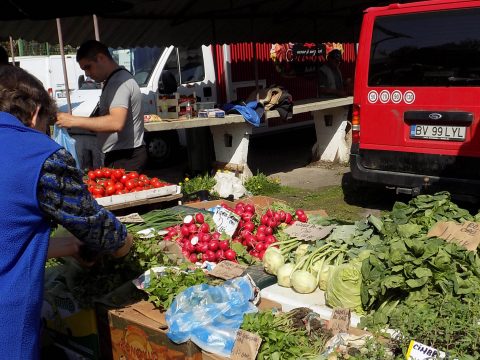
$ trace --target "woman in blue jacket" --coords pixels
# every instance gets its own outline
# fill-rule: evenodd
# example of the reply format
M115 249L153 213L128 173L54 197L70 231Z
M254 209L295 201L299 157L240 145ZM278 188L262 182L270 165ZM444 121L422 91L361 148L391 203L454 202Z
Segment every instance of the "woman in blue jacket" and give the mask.
M0 269L0 354L10 359L39 359L40 316L43 293L43 281L46 256L74 255L84 250L97 255L109 253L119 258L127 254L132 244L132 238L113 214L97 204L82 181L83 173L76 168L75 161L71 155L46 135L47 126L54 121L57 109L52 99L44 89L40 81L22 69L4 64L0 69ZM52 223L60 224L76 236L78 242L67 242L63 250L56 244L49 244L49 237Z

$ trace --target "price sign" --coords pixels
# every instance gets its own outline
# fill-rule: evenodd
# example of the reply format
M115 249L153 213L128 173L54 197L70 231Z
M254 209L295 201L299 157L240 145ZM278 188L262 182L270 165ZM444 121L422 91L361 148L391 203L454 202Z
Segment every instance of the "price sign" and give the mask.
M236 214L228 210L221 206L215 208L213 216L213 220L216 226L217 231L221 233L225 233L228 235L232 236L237 228L239 223L240 217Z
M406 356L406 360L424 360L443 359L447 357L445 353L434 348L420 343L413 340L411 340Z
M238 330L231 356L231 360L255 360L257 356L258 351L262 341L260 337L256 334L252 333L242 330Z
M143 223L145 222L143 218L137 213L133 213L125 216L118 216L117 218L120 222L125 223Z
M331 318L329 322L329 328L332 332L334 334L345 332L348 332L350 324L351 317L351 313L350 309L342 308L337 308L333 310Z
M224 260L216 265L212 271L208 274L226 280L228 280L242 275L247 267L246 265L239 264L228 260Z
M330 234L334 227L335 226L328 226L324 227L308 223L304 223L297 221L294 224L286 228L284 231L291 236L300 239L307 241L316 241L324 238Z
M449 242L453 242L469 250L473 251L477 249L480 243L480 224L475 222L466 221L460 225L454 222L438 222L432 227L428 233L428 237L439 237Z

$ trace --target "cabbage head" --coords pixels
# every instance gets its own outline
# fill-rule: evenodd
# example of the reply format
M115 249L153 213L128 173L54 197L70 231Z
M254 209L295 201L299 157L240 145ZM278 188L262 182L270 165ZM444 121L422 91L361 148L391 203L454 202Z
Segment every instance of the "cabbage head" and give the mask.
M363 311L361 299L361 287L362 281L361 266L362 262L354 261L353 262L341 264L330 271L325 294L326 304L332 307L348 308L358 314L363 314Z

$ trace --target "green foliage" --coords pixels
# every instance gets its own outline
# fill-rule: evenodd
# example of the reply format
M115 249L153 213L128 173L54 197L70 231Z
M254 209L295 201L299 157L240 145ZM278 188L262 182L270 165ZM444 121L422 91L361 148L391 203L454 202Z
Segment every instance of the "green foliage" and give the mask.
M249 178L245 181L244 185L247 191L248 191L253 195L271 195L279 192L281 187L280 183L278 179L273 179L269 177L262 173L256 173L258 174Z
M211 176L207 174L203 176L199 175L191 179L187 177L184 180L184 182L179 184L182 188L182 193L186 195L194 193L198 191L205 190L211 192L213 188L216 184L216 180Z

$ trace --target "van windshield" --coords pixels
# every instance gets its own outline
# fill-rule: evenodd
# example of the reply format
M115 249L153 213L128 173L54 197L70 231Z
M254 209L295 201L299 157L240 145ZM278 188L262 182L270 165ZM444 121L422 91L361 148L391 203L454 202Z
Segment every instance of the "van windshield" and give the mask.
M375 21L372 38L368 82L368 86L467 86L476 87L480 86L480 7L467 9L429 12L378 17Z
M156 65L165 49L165 47L135 47L137 48L123 49L110 49L113 58L120 66L124 66L127 70L131 72L134 78L140 87L146 86ZM82 84L81 89L97 89L101 88L100 84L95 83L87 78L85 82Z

